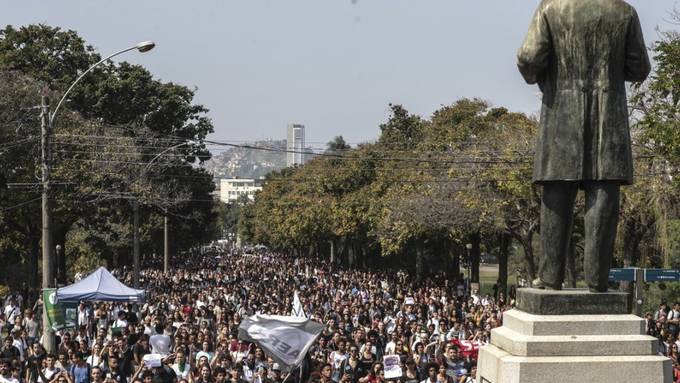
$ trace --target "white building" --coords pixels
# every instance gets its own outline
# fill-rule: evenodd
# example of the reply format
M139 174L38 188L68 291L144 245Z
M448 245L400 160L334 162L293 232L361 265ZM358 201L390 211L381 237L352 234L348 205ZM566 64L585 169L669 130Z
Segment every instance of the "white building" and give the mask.
M305 152L305 126L297 124L288 124L287 129L287 159L286 163L287 167L304 164L305 160L304 150Z
M253 179L220 179L220 200L225 203L229 203L234 202L243 195L247 195L250 200L254 200L254 195L256 191L262 190L262 187Z

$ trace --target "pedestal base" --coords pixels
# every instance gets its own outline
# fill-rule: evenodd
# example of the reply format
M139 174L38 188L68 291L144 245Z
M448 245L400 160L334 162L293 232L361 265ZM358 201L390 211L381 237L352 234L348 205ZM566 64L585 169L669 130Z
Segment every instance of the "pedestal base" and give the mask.
M505 312L503 319L504 326L491 331L491 343L480 350L478 365L479 382L488 383L541 383L546 382L575 383L619 383L623 382L672 383L672 367L670 359L657 355L658 340L644 334L644 322L642 318L627 313L626 296L622 293L592 293L576 290L552 291L529 289L519 289L518 294L518 306L531 312L516 309ZM562 315L545 315L556 312Z
M492 345L487 345L480 350L478 366L478 374L481 378L480 383L542 383L549 382L572 383L610 383L633 382L658 383L672 383L672 367L670 359L664 357L648 355L642 356L578 356L526 357L514 356Z

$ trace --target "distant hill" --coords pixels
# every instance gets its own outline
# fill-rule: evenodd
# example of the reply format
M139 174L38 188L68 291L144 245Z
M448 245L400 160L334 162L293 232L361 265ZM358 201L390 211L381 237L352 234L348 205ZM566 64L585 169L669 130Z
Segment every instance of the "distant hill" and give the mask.
M269 172L282 169L286 167L286 140L267 140L265 141L257 141L253 143L247 143L251 146L270 148L278 151L257 150L245 148L231 148L221 153L214 155L204 166L217 178L251 178L255 179L264 177Z

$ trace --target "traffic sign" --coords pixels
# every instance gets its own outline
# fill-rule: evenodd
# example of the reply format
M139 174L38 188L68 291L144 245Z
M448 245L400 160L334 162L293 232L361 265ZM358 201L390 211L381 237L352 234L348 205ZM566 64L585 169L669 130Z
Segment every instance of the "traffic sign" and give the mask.
M635 274L636 276L636 268L612 268L609 272L609 281L613 282L626 281L636 281Z
M676 281L680 281L680 270L668 269L644 269L644 280L647 282L653 282Z

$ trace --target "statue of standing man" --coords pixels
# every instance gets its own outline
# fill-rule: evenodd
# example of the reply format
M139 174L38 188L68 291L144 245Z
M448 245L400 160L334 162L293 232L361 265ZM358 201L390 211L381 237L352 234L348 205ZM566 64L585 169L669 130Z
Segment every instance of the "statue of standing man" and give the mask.
M541 210L541 254L538 279L533 282L534 287L560 289L564 280L566 258L569 254L575 197L579 188L585 191L585 231L584 268L586 282L592 292L606 292L618 221L620 185L633 183L633 169L625 81L640 82L646 80L651 68L638 17L634 8L621 0L543 0L537 10L525 40L518 54L518 68L528 84L538 84L543 94L539 136L536 148L533 181L543 187Z

